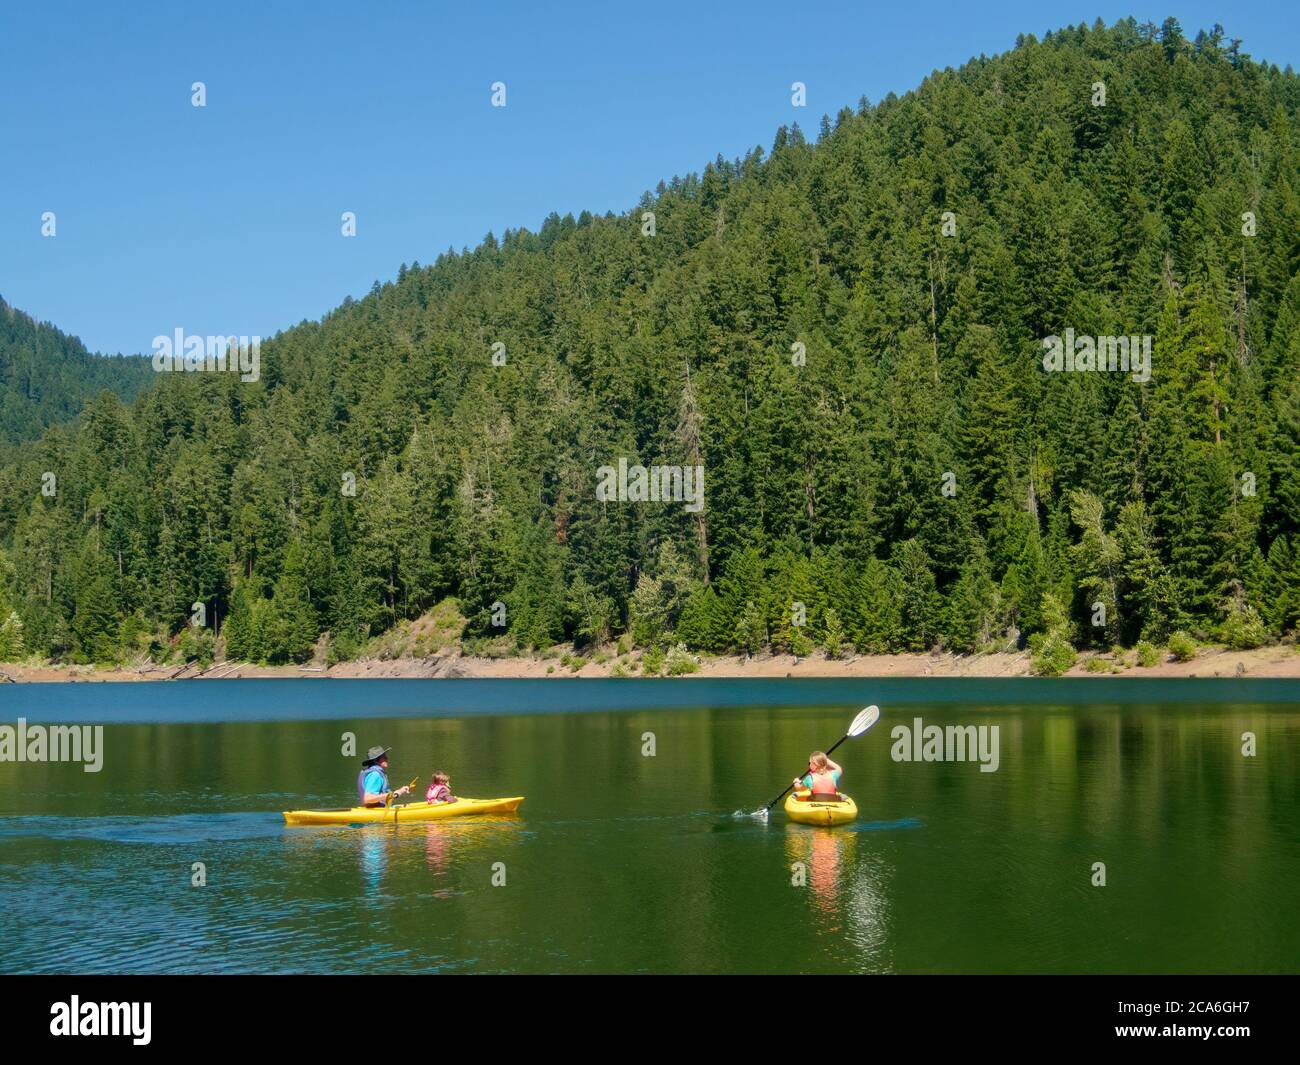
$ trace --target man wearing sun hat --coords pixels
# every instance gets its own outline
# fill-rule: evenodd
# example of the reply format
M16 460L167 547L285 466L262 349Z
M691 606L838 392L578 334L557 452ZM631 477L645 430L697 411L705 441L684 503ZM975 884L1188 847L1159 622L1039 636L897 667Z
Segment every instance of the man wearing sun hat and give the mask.
M369 749L357 778L357 789L363 806L386 806L392 797L409 793L411 787L405 786L390 791L387 776L388 761L387 756L391 748L376 746Z

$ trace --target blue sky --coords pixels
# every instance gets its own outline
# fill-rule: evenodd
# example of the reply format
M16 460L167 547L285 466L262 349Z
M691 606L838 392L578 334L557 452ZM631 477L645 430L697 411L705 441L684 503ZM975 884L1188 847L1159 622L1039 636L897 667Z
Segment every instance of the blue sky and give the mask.
M194 5L29 3L24 12L0 11L0 296L102 351L144 351L163 333L270 335L395 276L401 262L429 262L449 246L474 245L489 231L538 226L549 212L626 210L658 181L771 142L777 126L797 120L813 136L823 112L915 87L932 70L1011 48L1017 34L1129 15L1159 23L1172 12L1189 35L1218 21L1257 59L1300 66L1300 5L1271 3L1125 5L1010 2L992 12L967 0L897 4L780 2L681 3L269 3ZM790 84L798 79L809 87L806 109L791 107ZM339 235L343 211L357 213L357 238ZM190 106L192 82L207 83L207 108ZM507 107L490 107L490 85L507 84ZM57 237L41 237L41 215L56 213Z

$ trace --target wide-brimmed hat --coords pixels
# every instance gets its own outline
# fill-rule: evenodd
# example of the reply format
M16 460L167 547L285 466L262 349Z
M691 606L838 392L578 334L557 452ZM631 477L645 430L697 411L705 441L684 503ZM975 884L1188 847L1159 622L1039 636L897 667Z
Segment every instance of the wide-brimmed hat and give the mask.
M366 759L363 761L363 765L370 765L376 762L392 750L392 748L379 746L373 746L368 750Z

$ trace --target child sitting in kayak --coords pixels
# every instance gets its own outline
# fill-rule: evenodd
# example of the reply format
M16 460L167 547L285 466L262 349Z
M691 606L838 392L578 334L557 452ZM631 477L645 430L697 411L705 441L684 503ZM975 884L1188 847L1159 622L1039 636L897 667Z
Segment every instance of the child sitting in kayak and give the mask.
M802 778L794 779L794 787L806 789L811 792L810 798L819 796L833 798L838 796L838 786L842 773L842 767L830 760L824 752L816 751L811 754L809 760L809 772Z
M449 787L450 781L449 775L442 771L436 771L433 776L431 783L426 792L426 802L431 803L445 803L458 801L452 794Z

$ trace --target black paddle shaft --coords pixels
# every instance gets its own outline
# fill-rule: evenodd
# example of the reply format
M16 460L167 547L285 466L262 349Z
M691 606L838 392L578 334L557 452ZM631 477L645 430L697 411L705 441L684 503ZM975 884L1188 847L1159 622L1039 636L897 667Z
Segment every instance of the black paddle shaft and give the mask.
M778 796L764 807L764 810L769 810L796 786L792 783L791 785L786 787ZM846 740L850 738L850 734L846 734L824 753L828 756Z

